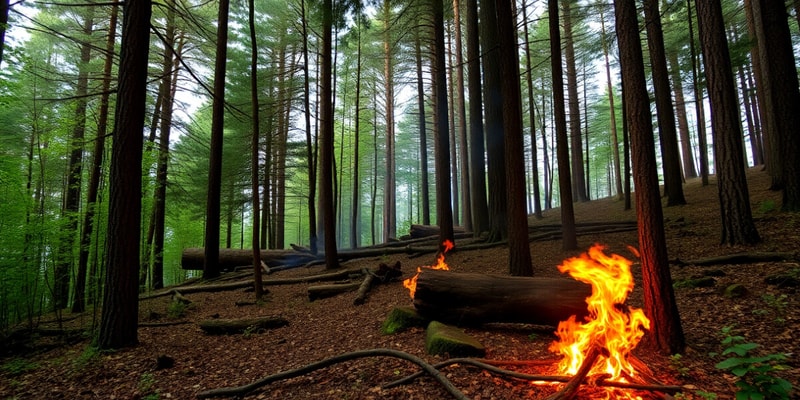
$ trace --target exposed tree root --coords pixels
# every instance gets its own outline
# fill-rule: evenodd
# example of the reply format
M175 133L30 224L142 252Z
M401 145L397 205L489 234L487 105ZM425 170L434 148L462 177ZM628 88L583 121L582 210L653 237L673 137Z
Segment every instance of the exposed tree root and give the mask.
M460 391L435 368L423 360L411 354L391 349L372 349L351 352L339 355L298 368L270 375L252 383L243 386L214 389L198 393L196 397L200 399L216 397L231 396L243 397L254 390L270 383L295 377L342 362L367 357L384 356L404 359L418 365L444 387L456 400L468 400L467 396Z

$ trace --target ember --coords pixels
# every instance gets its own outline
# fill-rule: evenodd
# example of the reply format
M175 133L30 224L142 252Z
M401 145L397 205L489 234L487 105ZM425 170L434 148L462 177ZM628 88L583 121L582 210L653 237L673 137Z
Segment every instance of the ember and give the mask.
M634 285L630 269L631 262L623 257L613 254L609 256L603 252L604 247L596 244L589 249L588 253L564 261L558 268L563 273L568 273L575 279L592 285L592 295L586 299L589 313L584 322L575 322L575 315L560 323L556 333L560 340L550 346L550 351L561 354L563 358L558 367L560 373L572 375L577 373L592 347L598 347L602 352L589 372L589 376L593 375L597 378L606 378L611 381L625 382L637 373L627 357L644 335L643 329L649 329L650 322L641 309L626 306L624 302Z
M443 252L439 254L436 265L432 266L425 266L424 268L436 269L441 270L449 270L448 266L445 262L445 254L453 248L454 244L450 240L445 240L443 243L444 248ZM413 300L415 293L416 289L416 285L418 277L423 267L418 267L417 272L413 277L406 279L403 283L404 287L409 288L410 296Z

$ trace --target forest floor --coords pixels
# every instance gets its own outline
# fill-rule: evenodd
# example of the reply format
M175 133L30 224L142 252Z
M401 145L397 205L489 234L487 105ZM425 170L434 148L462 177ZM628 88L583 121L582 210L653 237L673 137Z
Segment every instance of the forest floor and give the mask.
M354 292L312 302L307 297L308 284L270 286L265 303L238 307L235 302L252 301L252 293L237 291L187 294L192 303L181 315L169 317L169 296L140 301L140 322L187 321L173 326L139 327L139 346L110 353L97 353L86 339L28 353L0 357L0 399L192 399L200 392L221 387L244 385L269 375L356 350L386 348L408 352L434 364L446 358L425 354L423 327L391 335L381 334L381 325L392 308L413 304L406 289L398 282L374 287L364 305L353 306ZM674 283L701 276L713 276L714 286L695 288L677 285L675 292L688 347L682 355L669 357L638 347L633 353L646 364L661 383L686 386L683 399L710 398L733 399L736 377L714 367L721 360L723 328L729 326L747 342L759 344L755 354L788 353L787 369L776 373L797 387L800 382L800 316L796 312L800 305L796 287L767 284L765 278L776 274L800 276L797 254L800 231L800 215L780 213L780 193L767 190L770 178L760 169L748 170L753 215L763 242L754 246L721 246L717 187L713 176L709 186L702 186L698 178L685 183L687 205L663 208L670 260L692 260L738 253L792 252L794 261L698 266L673 263L671 270ZM368 357L338 364L299 377L272 383L248 395L252 399L443 399L451 396L429 376L389 390L380 386L419 370L405 360L385 357ZM502 324L465 329L487 347L487 358L499 360L555 360L555 356L546 349L555 338L552 327ZM463 365L445 368L445 376L471 399L541 399L559 390L559 385L536 385L529 382L498 377L476 368ZM561 276L556 267L565 259L579 254L595 243L603 243L609 251L634 259L627 246L639 247L636 231L578 236L580 251L562 252L560 240L530 242L536 276ZM269 331L223 336L205 335L196 324L211 317L236 318L275 315L288 319L290 325ZM508 250L503 246L481 250L453 251L446 259L452 271L506 274ZM604 199L575 205L576 222L635 221L635 210L623 211L623 201ZM394 255L349 261L345 266L375 268L380 263L401 262L404 278L412 275L417 266L433 264L433 254L420 257ZM97 310L76 316L66 314L65 327L90 327L98 321ZM268 278L310 275L323 271L321 266L276 272ZM627 304L641 307L641 272L638 264L632 266L637 285ZM535 374L555 374L555 366L511 366L517 371ZM743 298L727 298L720 290L737 282L748 290ZM530 219L532 225L559 224L559 209L547 210L543 220ZM578 393L577 398L594 398L598 390L587 388ZM157 369L158 356L169 356L175 363ZM654 398L648 392L634 392L642 398Z

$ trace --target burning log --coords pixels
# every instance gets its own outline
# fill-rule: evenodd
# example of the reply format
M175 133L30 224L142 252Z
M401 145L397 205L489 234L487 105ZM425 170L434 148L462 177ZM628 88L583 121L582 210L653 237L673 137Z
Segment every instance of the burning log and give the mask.
M575 314L579 319L588 314L585 300L591 293L591 287L575 280L556 278L530 277L515 277L423 269L416 282L416 291L414 295L414 305L421 315L427 318L460 325L473 325L492 322L503 322L526 323L555 326L561 321Z

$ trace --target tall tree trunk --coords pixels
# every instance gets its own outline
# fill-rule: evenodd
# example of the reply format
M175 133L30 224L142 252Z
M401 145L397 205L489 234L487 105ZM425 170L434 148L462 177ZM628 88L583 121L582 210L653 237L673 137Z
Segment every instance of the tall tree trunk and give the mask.
M486 187L486 170L483 122L480 51L479 46L478 17L477 0L466 0L468 84L469 106L469 132L470 152L469 156L470 168L470 196L472 208L473 230L476 235L489 230L488 209Z
M712 114L712 132L714 139L715 166L720 203L722 235L721 243L730 245L755 243L761 240L752 219L745 169L743 146L736 94L721 7L719 1L697 1L696 5L701 43L703 50Z
M518 49L516 31L516 21L513 10L513 0L496 0L498 20L499 51L501 71L503 76L503 120L505 131L504 139L506 171L516 171L506 174L506 186L508 190L508 221L509 273L513 276L532 276L533 272L528 237L528 222L526 208L526 191L524 167L522 120Z
M761 122L763 117L763 113L758 99L761 94L759 90L748 90L748 95L754 127L754 131L759 164L765 164L764 145ZM754 72L754 63L750 63L745 69L746 80L748 88L756 88L753 78Z
M306 145L306 155L308 166L308 196L307 201L309 224L309 244L312 254L317 254L318 248L316 208L315 209L316 193L316 163L315 152L313 151L310 101L309 77L308 36L308 22L305 7L305 0L301 0L301 19L303 51L304 110Z
M255 299L260 300L263 296L262 272L261 267L261 253L259 247L260 210L259 197L259 150L260 128L260 118L258 70L258 54L257 37L255 27L255 9L254 0L248 0L248 21L251 46L250 81L252 116L251 159L251 189L252 211L252 231L251 244L253 256L254 288Z
M467 135L466 102L464 84L464 62L462 48L461 7L460 0L453 0L453 4L455 27L456 88L458 97L457 100L456 111L458 115L458 136L461 178L462 224L466 231L473 231L473 225L471 199L469 161L469 153Z
M540 119L543 156L544 173L543 175L545 198L545 209L552 209L553 174L552 171L551 158L548 154L547 129L545 115L544 111L547 107L547 98L544 90L542 90L542 101L541 99L542 107L542 111ZM544 76L542 76L542 82L544 82Z
M639 242L643 279L644 310L651 323L651 327L645 338L645 344L664 354L681 353L686 345L672 286L657 175L652 125L638 25L635 0L615 0L616 26L624 86L623 92L631 136L632 152L636 171L634 175Z
M695 46L691 0L687 0L687 6L689 35L690 53L692 69L692 76L694 92L694 100L697 117L697 131L699 152L698 150L701 181L703 186L709 185L709 178L708 157L706 127L703 96L703 89L699 81L699 75L697 65L697 58Z
M610 131L612 160L613 164L614 180L617 198L622 199L624 195L623 191L619 152L615 102L614 101L614 89L611 78L611 71L609 57L609 47L606 38L604 11L605 3L598 3L598 7L600 12L601 28L601 42L603 50L607 83L607 88L609 101L610 117Z
M452 37L448 23L445 30L446 40L446 59L449 82L448 88L449 94L448 93L449 125L449 134L451 169L451 202L453 225L460 225L459 183L459 176L458 151L456 137L455 108L455 84L452 42Z
M395 162L394 117L394 92L393 77L394 73L392 41L390 25L392 14L391 4L389 0L384 0L383 13L384 30L383 34L384 58L384 76L386 101L385 105L386 115L386 135L385 139L386 153L386 171L384 185L384 224L383 229L385 242L396 237L396 177L395 172L396 166Z
M326 269L334 269L339 267L335 234L335 219L333 201L333 147L334 132L332 88L332 29L333 17L332 0L324 0L322 12L322 28L323 32L321 56L320 105L320 203L320 217L323 223L324 249Z
M439 237L440 253L444 252L444 241L454 241L453 221L451 204L450 181L449 127L447 103L446 70L446 61L443 13L443 6L442 1L432 1L433 35L433 62L436 136L435 145L436 156L435 157L437 224L440 228Z
M378 132L377 111L373 115L373 161L372 170L371 201L370 207L371 211L370 227L371 231L371 244L376 245L376 213L378 170L378 143L377 145ZM373 105L374 109L378 109L377 94L377 88L373 87Z
M494 1L489 0L481 3L480 12L480 32L483 49L484 90L485 130L488 160L489 202L488 200L490 229L487 241L494 242L506 239L508 234L507 197L506 183L505 178L503 109L502 78L499 62L498 50L500 43L498 36L497 18Z
M427 133L425 111L425 97L423 76L422 69L422 57L420 31L418 29L415 33L415 53L417 82L418 116L418 120L420 140L420 164L421 186L421 197L422 221L424 225L430 225L430 203L428 170Z
M150 0L129 1L123 4L122 36L113 143L110 168L110 190L106 250L106 274L100 325L97 343L100 349L113 349L137 345L138 311L138 294L137 281L140 253L141 200L142 134L144 127L147 73L149 49L151 6Z
M674 95L675 95L676 116L678 123L678 131L680 139L680 146L682 155L683 167L683 174L684 178L693 178L697 177L697 171L695 167L687 116L680 65L678 61L678 55L676 51L668 51L668 58Z
M647 38L651 64L660 139L665 190L667 198L667 206L682 205L687 203L683 192L679 150L673 105L666 58L661 20L658 4L658 0L644 0L645 25L647 30Z
M767 95L771 97L773 108L766 111L774 116L775 125L772 132L774 136L770 137L773 151L772 157L777 157L774 163L773 180L782 190L782 210L796 212L800 210L800 141L797 130L800 125L800 95L795 61L785 7L782 2L758 0L752 0L754 5L758 3L760 7L764 37L769 38L764 42L759 41L760 49L770 62L762 65L766 70L768 88Z
M210 151L205 232L205 252L203 278L209 279L220 275L220 269L218 264L220 240L220 211L223 139L225 104L225 83L227 51L229 0L220 0L218 13L217 40L214 73L214 86L213 91Z
M169 150L169 142L173 116L173 106L174 102L172 90L173 84L173 72L174 58L179 57L179 54L173 54L175 43L175 11L174 2L171 2L172 6L168 7L165 37L165 45L162 69L162 85L163 89L162 102L158 159L156 178L156 186L154 192L154 231L152 277L152 289L159 289L164 286L163 277L163 253L165 237L165 213Z
M87 192L87 202L86 211L84 215L83 228L81 232L78 269L75 282L72 309L73 314L85 311L85 298L90 246L94 227L98 193L102 171L103 156L105 151L105 145L109 108L109 91L111 84L111 75L114 58L114 49L119 5L112 5L109 23L109 32L106 43L102 85L101 90L100 106L98 113L97 133L93 149L92 164Z
M752 89L748 87L744 71L744 66L739 65L737 68L737 76L739 81L745 114L745 118L747 125L747 129L753 162L753 166L761 165L760 155L758 150L759 146L757 138L758 136L756 130L752 111L751 98L749 91Z
M572 191L572 181L570 171L570 162L567 133L566 112L564 104L563 73L561 47L561 36L559 26L558 0L548 0L548 13L550 36L550 46L555 127L556 131L556 139L560 197L562 230L562 249L567 250L572 250L577 248Z
M362 67L362 44L361 33L363 28L360 15L360 9L356 11L357 27L357 51L356 80L355 85L356 89L355 98L355 119L353 157L353 173L352 177L353 185L352 193L350 243L353 249L360 247L361 229L360 212L361 201L360 188L361 184L360 179L360 151L359 147L360 143L360 131L361 127L360 122L361 83Z
M530 132L531 154L531 170L533 190L533 208L534 214L537 219L543 219L540 195L539 173L538 164L538 156L536 134L535 104L532 71L530 40L528 30L529 20L526 6L522 6L523 18L523 30L525 37L524 44L525 48L526 70L527 68L526 78L526 82L528 90L529 116Z
M581 121L578 93L576 63L572 29L571 2L576 0L561 0L563 11L563 25L564 57L566 66L567 88L569 111L569 123L571 158L571 183L574 200L584 202L589 200L586 190L586 174L583 164Z

